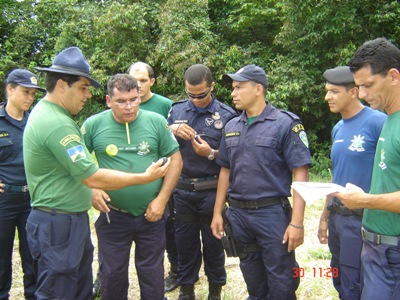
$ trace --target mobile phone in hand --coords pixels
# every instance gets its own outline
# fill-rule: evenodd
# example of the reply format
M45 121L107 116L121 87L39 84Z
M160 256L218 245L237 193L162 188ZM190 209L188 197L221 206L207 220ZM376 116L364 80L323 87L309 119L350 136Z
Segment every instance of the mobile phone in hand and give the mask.
M168 159L167 157L162 157L161 159L163 160L161 166L160 167L165 165L167 163Z

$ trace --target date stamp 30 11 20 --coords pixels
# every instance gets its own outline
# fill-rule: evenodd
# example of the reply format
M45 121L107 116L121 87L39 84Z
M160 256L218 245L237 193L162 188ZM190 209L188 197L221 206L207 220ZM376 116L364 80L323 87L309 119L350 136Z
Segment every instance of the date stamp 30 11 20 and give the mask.
M339 275L339 270L338 268L326 267L313 267L309 269L301 268L303 267L299 267L297 268L293 268L293 277L295 278L304 277L306 272L311 272L311 275L315 278L337 278Z

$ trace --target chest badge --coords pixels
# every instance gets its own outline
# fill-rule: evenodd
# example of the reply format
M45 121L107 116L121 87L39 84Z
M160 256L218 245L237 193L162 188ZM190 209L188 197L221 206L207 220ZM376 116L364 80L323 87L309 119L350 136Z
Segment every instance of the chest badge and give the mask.
M206 118L205 120L205 124L207 127L212 125L214 122L214 120L210 118Z
M217 129L222 129L223 127L223 122L220 120L216 120L214 123L214 127Z
M216 112L212 115L212 119L216 120L220 120L221 117L219 113L220 112Z
M139 148L138 155L144 155L150 152L149 145L149 143L144 141L140 143L139 144Z

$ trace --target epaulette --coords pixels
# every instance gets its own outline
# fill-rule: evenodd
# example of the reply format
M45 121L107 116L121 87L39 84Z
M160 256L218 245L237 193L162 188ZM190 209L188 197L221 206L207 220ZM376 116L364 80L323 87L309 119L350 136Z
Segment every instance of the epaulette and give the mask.
M180 100L173 103L172 106L187 103L185 102L189 101L189 99L183 99L185 100Z
M296 120L300 120L300 117L293 113L288 111L280 110L283 114L284 113L290 117L291 119Z

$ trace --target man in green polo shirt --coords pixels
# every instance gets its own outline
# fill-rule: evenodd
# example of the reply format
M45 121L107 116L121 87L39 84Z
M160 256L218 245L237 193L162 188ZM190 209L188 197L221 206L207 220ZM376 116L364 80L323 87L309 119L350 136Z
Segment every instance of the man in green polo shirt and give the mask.
M365 42L356 52L349 64L354 76L355 82L359 89L359 97L365 100L373 109L384 110L388 115L378 141L375 154L370 190L365 193L359 188L350 184L345 185L349 191L333 194L346 206L351 209L365 208L362 223L363 247L361 257L364 280L364 286L361 299L400 299L400 137L399 133L400 123L400 49L384 38L377 39Z
M135 264L137 271L140 288L141 299L151 299L160 300L164 299L164 272L163 259L165 247L165 227L166 217L165 208L169 198L178 180L182 166L182 161L177 141L170 130L166 119L157 113L139 109L139 105L141 101L137 80L128 74L116 74L108 81L106 98L107 104L110 109L91 117L86 120L81 128L87 148L95 153L100 167L117 169L123 171L142 172L148 164L160 157L171 157L171 166L163 181L160 179L147 184L131 186L123 189L104 191L94 191L93 201L101 204L110 197L108 217L105 213L101 213L95 224L99 247L99 275L101 300L127 299L129 283L128 269L132 242L135 242Z
M110 189L117 189L136 184L146 184L165 176L168 170L169 162L162 167L162 159L137 173L131 173L99 168L93 160L83 141L79 128L71 117L82 109L86 101L92 96L88 86L103 87L90 77L90 66L78 47L70 47L60 52L55 58L52 67L36 69L46 72L46 95L34 108L27 123L23 138L25 170L31 198L32 210L28 218L26 227L29 246L34 262L34 267L37 279L35 295L37 299L92 299L92 271L93 247L90 237L89 221L87 211L91 206L91 188Z

